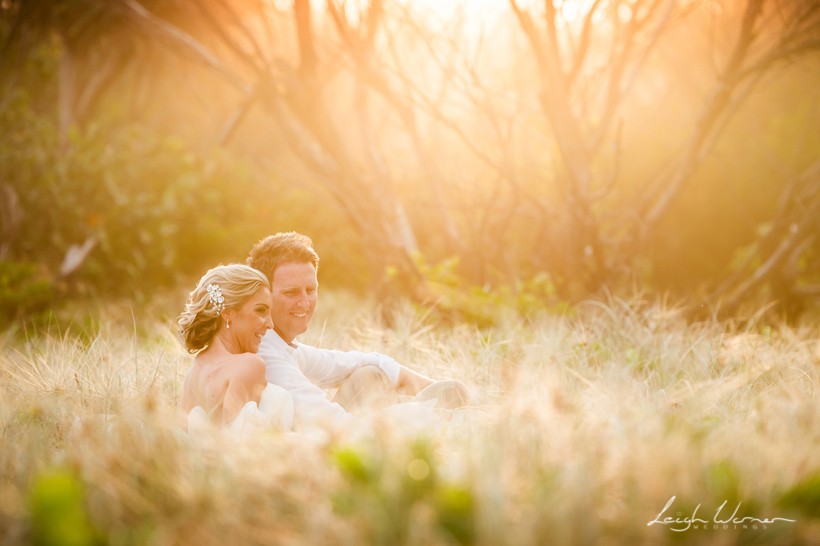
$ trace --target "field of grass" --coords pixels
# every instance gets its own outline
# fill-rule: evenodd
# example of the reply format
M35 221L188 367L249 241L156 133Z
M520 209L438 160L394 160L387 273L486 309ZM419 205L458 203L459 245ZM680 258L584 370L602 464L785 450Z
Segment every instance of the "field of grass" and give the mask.
M512 314L501 317L495 327L480 330L468 325L437 325L424 313L407 308L389 330L377 325L375 310L342 295L326 294L305 341L333 348L354 348L381 351L436 378L459 377L475 389L474 407L438 414L434 424L377 420L356 434L344 437L268 432L240 440L218 434L194 437L184 434L176 405L190 359L175 342L171 311L106 311L85 324L33 332L8 332L0 337L0 534L3 544L383 544L441 545L628 544L820 544L820 327L808 321L802 326L686 322L674 309L638 301L583 304L565 315L523 319Z

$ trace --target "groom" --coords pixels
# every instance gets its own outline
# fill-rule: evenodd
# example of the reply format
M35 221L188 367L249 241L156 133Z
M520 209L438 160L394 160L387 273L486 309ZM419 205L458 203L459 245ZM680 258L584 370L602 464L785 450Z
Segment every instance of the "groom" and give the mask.
M458 407L464 405L469 397L466 387L459 381L434 381L400 364L390 357L382 354L321 349L300 343L294 339L306 331L318 301L318 285L317 274L319 258L309 237L295 232L286 232L269 236L259 241L250 252L247 263L265 274L270 281L272 297L271 316L274 327L263 338L258 353L265 360L267 380L288 390L293 397L295 411L294 426L298 427L345 425L354 419L349 411L370 406L385 406L399 401L399 394L415 395L417 400L437 399L439 406ZM333 400L328 399L324 388L339 388Z

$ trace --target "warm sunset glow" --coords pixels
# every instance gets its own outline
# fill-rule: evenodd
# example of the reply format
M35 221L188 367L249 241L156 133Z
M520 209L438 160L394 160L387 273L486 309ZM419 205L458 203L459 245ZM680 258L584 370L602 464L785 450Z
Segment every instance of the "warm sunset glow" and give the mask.
M258 191L285 195L287 215L271 203L235 225L246 235L264 229L271 217L334 236L348 228L357 266L374 279L420 279L416 257L450 264L472 284L490 287L546 276L564 298L581 298L613 286L630 286L636 276L660 289L720 291L738 303L743 292L780 273L754 271L754 264L783 264L764 255L779 248L772 240L794 234L777 227L768 241L757 240L772 226L799 225L788 254L790 286L812 285L811 207L783 208L797 218L775 218L783 189L789 179L809 186L818 145L811 135L818 118L816 46L820 17L810 4L772 0L383 0L242 0L153 3L125 2L111 14L99 4L100 25L71 2L61 6L60 16L36 17L18 0L3 0L1 12L14 30L30 60L11 59L6 66L23 68L7 82L26 81L26 91L10 90L8 102L49 112L56 127L50 133L63 150L87 128L114 127L125 132L135 126L151 135L140 142L172 142L208 157L205 179L229 193L239 183L225 173L245 172ZM114 253L110 232L135 233L145 245L182 230L177 224L142 230L118 225L123 213L101 203L73 216L58 211L47 225L65 235L50 258L59 270L69 249ZM75 166L79 180L102 180L117 203L129 202L119 189L149 177L172 192L176 181L197 179L168 167L163 176L111 168L108 163L88 160L92 164ZM43 180L73 180L61 163L52 159L41 164ZM326 270L357 283L344 267L351 248L334 244L340 254ZM163 198L164 207L180 202L197 211L210 192L194 192L195 199ZM24 162L3 176L20 182L34 168ZM21 186L32 201L63 192L62 186L38 193ZM249 166L219 165L212 148ZM128 273L139 279L152 260L145 258ZM51 156L24 153L32 143L19 137L21 158ZM2 233L25 232L22 220ZM36 254L34 247L17 248L22 257ZM803 288L776 298L797 299ZM739 191L745 195L742 206L730 196ZM15 119L26 120L34 114L22 110ZM407 270L384 276L400 263ZM142 158L117 165L144 165ZM124 143L107 149L131 149Z
M499 12L508 8L507 0L447 0L443 1L429 0L396 0L400 4L410 6L417 9L422 12L433 14L440 19L449 19L457 15L461 15L468 19L483 18L498 14Z
M0 0L0 533L4 545L365 545L450 546L820 544L820 418L820 0Z

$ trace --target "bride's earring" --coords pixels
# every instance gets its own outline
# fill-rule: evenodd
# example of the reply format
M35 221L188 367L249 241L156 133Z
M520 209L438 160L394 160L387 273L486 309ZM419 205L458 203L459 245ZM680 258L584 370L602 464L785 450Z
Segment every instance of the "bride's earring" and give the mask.
M229 319L226 323L227 330L228 329L230 329L231 325L231 323Z

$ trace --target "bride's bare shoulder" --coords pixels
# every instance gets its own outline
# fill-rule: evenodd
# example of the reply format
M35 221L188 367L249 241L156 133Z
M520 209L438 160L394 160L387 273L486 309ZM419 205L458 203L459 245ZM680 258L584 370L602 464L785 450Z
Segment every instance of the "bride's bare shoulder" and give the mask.
M265 366L264 361L259 355L251 353L241 353L233 356L232 361L229 365L230 374L232 382L236 380L254 382L263 382L265 378Z

